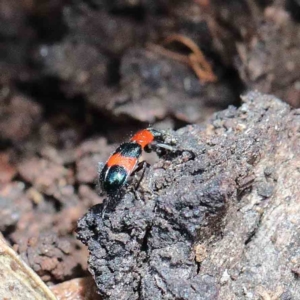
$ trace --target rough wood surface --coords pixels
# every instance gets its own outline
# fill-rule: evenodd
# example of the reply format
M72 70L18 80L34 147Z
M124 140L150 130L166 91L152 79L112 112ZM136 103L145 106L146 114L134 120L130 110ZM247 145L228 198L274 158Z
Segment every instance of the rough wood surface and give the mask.
M138 191L142 200L137 200L130 191L102 217L102 205L94 206L78 223L79 238L89 246L89 268L95 279L100 294L106 299L253 299L300 299L300 286L298 282L300 258L300 240L298 232L300 224L300 190L299 185L300 171L300 110L292 110L288 105L271 96L252 92L241 98L245 101L239 109L232 107L215 115L206 126L188 126L174 133L180 149L191 150L195 153L195 158L191 157L184 151L163 156L152 168Z

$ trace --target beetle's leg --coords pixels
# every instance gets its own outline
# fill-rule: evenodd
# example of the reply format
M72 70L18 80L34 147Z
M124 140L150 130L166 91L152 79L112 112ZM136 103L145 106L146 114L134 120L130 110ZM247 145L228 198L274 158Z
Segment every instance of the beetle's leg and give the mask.
M142 161L141 163L140 161L134 170L134 171L130 174L136 177L133 178L135 178L137 182L136 185L134 182L131 186L130 184L130 189L133 193L134 194L136 199L141 200L142 200L138 191L137 190L139 187L144 177L146 169L149 168L150 165L145 161ZM139 179L137 176L135 176L138 171L142 170L142 173L140 177L139 175Z
M163 149L168 151L175 152L177 151L177 149L168 144L166 144L162 142L153 141L152 143L148 145L148 146L151 151L155 151L158 155L161 155Z
M150 163L149 165L146 161L141 161L143 162L139 162L137 166L134 171L133 171L131 175L135 175L135 173L140 172L138 171L142 170L142 173L135 187L135 190L138 189L139 186L144 177L146 169L150 167Z
M191 155L190 156L189 160L193 160L194 159L196 155L195 154L192 150L180 149L179 149L168 144L160 143L155 141L150 144L151 150L155 150L158 154L162 153L160 151L161 149L165 149L172 152L177 152L182 153L187 152Z
M152 144L153 149L161 148L171 151L175 152L176 151L178 150L170 145L162 143L154 142Z
M101 217L102 215L102 219L104 219L105 213L108 206L109 199L106 198L104 199L102 204L103 204L102 212Z

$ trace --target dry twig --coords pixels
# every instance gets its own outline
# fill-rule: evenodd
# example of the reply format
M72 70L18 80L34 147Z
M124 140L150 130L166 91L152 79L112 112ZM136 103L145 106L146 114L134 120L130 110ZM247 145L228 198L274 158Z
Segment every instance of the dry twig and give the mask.
M165 47L151 44L150 47L152 50L160 54L183 63L190 65L193 69L197 76L201 82L216 82L217 78L202 52L196 43L195 43L189 38L185 36L177 34L175 34L168 37L164 42L166 45L174 42L178 42L190 49L192 53L188 55L181 54L167 49Z

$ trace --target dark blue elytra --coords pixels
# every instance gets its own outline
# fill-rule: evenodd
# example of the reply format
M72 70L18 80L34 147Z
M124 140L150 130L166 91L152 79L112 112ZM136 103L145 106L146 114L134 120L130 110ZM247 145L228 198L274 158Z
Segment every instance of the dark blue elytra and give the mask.
M108 169L106 165L101 172L100 178L101 186L102 184L102 189L108 193L109 195L113 195L114 194L123 186L126 181L128 175L126 171L122 166L114 165Z

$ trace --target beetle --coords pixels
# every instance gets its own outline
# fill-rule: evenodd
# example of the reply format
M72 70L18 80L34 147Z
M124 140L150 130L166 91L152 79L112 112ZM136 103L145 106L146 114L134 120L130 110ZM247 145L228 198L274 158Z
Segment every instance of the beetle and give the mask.
M143 151L149 152L162 148L172 151L174 149L171 145L165 144L165 133L150 127L139 131L133 135L129 142L122 143L109 158L100 172L99 177L99 182L102 190L111 196L115 196L125 184L132 173L138 171L145 166L145 162L138 163L140 157Z

